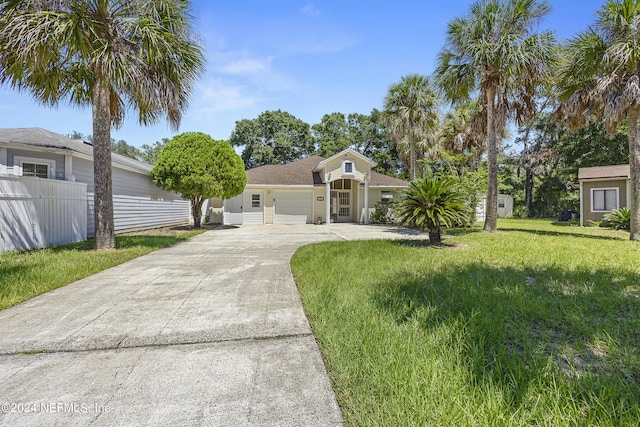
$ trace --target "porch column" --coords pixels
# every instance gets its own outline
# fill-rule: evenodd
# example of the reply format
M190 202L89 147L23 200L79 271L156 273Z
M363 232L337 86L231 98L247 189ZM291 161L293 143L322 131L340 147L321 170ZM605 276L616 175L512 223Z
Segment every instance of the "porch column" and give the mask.
M331 215L330 206L330 183L328 178L326 181L325 204L326 202L325 220L327 225L331 224L330 223L330 213Z
M365 175L364 186L364 207L365 209L364 224L369 224L369 207L368 209L369 203L369 179L368 175L369 174Z

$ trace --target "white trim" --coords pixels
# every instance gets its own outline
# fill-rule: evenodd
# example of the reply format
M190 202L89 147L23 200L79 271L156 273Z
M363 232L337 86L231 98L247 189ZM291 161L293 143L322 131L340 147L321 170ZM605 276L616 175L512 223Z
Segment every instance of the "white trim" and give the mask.
M591 178L581 179L580 182L590 182L611 181L627 181L631 179L627 176L617 176L619 177L615 177L595 178Z
M47 166L48 170L47 171L47 179L55 179L56 167L56 160L37 158L33 157L19 156L14 156L14 169L16 165L19 166L19 172L20 176L24 176L23 173L23 164L26 163L39 165L43 165Z
M344 180L346 176L347 178L352 179L355 177L355 161L350 158L346 158L342 160L342 176ZM346 171L346 166L348 163L351 167L351 171L349 172Z
M64 179L68 181L69 180L71 179L73 169L72 166L73 163L72 160L73 157L71 153L67 153L64 158L65 160L65 175Z
M43 152L55 154L60 154L65 155L75 151L69 148L54 148L38 145L28 144L22 143L0 142L0 149L4 147L5 148L18 149L16 150L35 152Z
M374 167L378 164L376 162L356 151L350 148L348 148L334 155L319 162L315 169L312 171L317 172L321 171L325 167L327 163L345 155L348 153L369 163L369 165Z
M580 207L580 226L584 226L584 216L585 212L584 207L584 188L583 183L584 182L580 181L580 201L579 199Z
M595 213L602 213L611 212L612 208L608 210L594 210L594 191L604 191L615 190L616 194L616 207L612 209L615 209L619 209L620 207L619 187L603 187L601 188L591 188L590 195L591 193L590 208L590 212ZM605 203L606 205L606 198Z
M316 187L321 187L325 184L311 185L300 185L278 184L248 184L244 187L247 189L256 188L261 188L284 189L294 188L305 189L312 189Z

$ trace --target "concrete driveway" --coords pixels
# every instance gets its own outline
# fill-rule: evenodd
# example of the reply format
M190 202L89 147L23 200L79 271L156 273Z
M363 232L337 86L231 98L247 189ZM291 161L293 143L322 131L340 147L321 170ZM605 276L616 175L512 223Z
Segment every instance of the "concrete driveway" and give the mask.
M246 226L217 229L110 269L0 312L0 424L5 425L101 425L330 426L342 424L341 416L317 346L301 306L289 266L290 257L299 246L318 241L378 238L427 238L420 233L387 227L337 224L329 226Z

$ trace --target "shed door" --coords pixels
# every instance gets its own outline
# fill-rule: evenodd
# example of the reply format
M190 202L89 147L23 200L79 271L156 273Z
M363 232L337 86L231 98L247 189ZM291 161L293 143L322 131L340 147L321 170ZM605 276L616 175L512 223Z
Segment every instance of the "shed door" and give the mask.
M298 191L276 191L274 197L274 209L275 213L274 220L274 224L300 224L311 223L313 220L313 191L300 190Z

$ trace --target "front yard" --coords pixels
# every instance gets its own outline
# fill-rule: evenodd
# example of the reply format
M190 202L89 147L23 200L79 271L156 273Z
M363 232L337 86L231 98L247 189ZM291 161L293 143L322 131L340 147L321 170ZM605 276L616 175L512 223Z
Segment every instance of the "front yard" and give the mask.
M553 225L549 221L501 220L496 235L473 230L453 230L443 247L397 241L331 242L302 247L293 257L292 267L307 316L318 341L347 425L404 426L516 426L637 425L640 418L640 244L628 240L628 233L598 229Z

